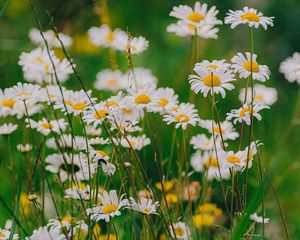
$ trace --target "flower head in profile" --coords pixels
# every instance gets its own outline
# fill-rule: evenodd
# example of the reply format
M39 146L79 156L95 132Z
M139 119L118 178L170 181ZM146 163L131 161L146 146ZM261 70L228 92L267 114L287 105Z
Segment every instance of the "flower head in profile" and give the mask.
M153 202L153 200L149 198L150 199L142 197L138 202L132 197L130 197L129 200L129 204L130 208L136 211L146 215L154 214L158 214L156 211L159 205L159 201Z
M250 215L250 219L257 223L260 223L265 224L269 223L270 219L271 218L267 218L262 216L258 216L257 213L254 213Z
M285 78L290 82L298 82L296 83L300 84L300 53L295 52L292 57L290 57L284 60L280 65L279 71L283 74L284 74Z
M186 103L181 103L180 105L176 106L171 110L166 112L163 119L168 125L172 123L175 123L175 128L177 128L181 127L185 130L189 124L190 125L195 126L199 121L200 120L196 110L194 104Z
M173 224L172 225L174 226L169 226L170 231L172 238L176 239L189 240L190 238L191 233L189 227L183 222L180 221Z
M251 123L251 115L259 121L263 118L261 116L259 113L260 110L265 109L269 109L269 106L258 104L260 103L256 103L251 106L250 104L246 103L241 108L232 110L231 111L230 113L227 113L227 118L225 119L229 120L233 119L233 123L235 124L238 122L244 122L248 125L252 124ZM251 113L252 110L252 115Z
M251 53L247 52L246 52L244 56L242 53L239 53L232 58L232 66L235 72L239 73L241 79L242 78L248 78L252 73L253 80L258 80L262 82L264 82L270 78L270 71L268 67L269 66L258 64L257 59L257 55L253 54L251 58Z
M214 149L214 142L213 137L209 138L204 134L199 134L197 135L192 137L190 141L190 143L193 147L195 150L210 151Z
M230 10L226 17L225 18L225 24L230 24L231 28L235 28L237 26L241 24L246 24L250 27L254 27L257 28L261 26L266 30L267 30L268 26L273 26L273 21L274 17L267 17L265 16L260 12L253 8L244 7L243 10L235 10L237 11Z
M12 133L17 130L18 126L18 125L10 123L8 124L4 124L0 126L0 135L7 136L11 134Z
M130 53L132 55L138 54L143 52L148 49L149 43L149 41L145 38L141 36L137 37L133 37L123 32L118 32L116 35L116 41L115 46L118 50Z
M18 144L17 146L17 150L23 154L29 153L31 151L32 147L29 143L24 144L26 145Z
M146 137L146 135L144 134L136 137L131 135L122 138L120 143L123 147L127 148L131 148L138 151L142 149L146 146L150 144L151 143L150 138Z
M107 222L109 222L111 218L122 215L120 211L123 207L128 205L128 200L124 199L124 195L123 195L119 198L118 198L116 190L112 190L108 192L107 191L103 191L103 193L99 195L99 197L101 201L101 205L92 208L88 208L86 211L90 218L95 221L104 220Z
M127 82L123 80L123 75L121 71L117 70L104 69L98 73L96 77L97 79L94 84L95 89L102 90L107 90L112 91L114 92L119 90L126 89L127 85Z
M37 122L31 119L30 120L26 120L27 124L27 128L28 127L35 129L39 132L45 136L49 135L51 132L59 134L65 131L66 127L67 127L67 123L64 119L52 120L48 120L44 118L41 120L40 120Z
M226 96L225 88L227 90L233 90L234 86L231 82L236 80L233 75L231 71L225 71L221 69L214 71L213 72L209 69L203 71L201 68L195 67L194 70L195 71L197 75L189 75L189 83L191 84L191 88L196 94L200 92L206 97L208 95L209 91L211 95L220 93L223 98Z

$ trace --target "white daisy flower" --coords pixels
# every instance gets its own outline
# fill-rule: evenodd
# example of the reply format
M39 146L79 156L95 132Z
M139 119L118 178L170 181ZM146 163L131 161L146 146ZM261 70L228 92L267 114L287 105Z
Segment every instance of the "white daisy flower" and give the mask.
M28 117L29 115L29 117L41 112L43 108L43 105L36 102L37 101L33 101L29 100L31 101L26 101L25 105L24 102L20 101L17 101L14 107L13 111L13 115L17 115L15 116L19 119L25 116Z
M220 127L219 128L219 124L211 120L200 120L200 126L206 129L212 134L214 133L216 137L220 138L221 134L224 141L229 140L234 140L238 138L239 136L239 134L234 127L232 123L228 121L224 121L220 123Z
M143 197L137 201L132 197L130 197L129 200L129 204L130 208L136 211L146 215L154 214L158 214L156 211L159 205L159 203L158 201L154 202L153 201L152 199Z
M230 67L231 65L227 63L226 64L226 60L215 60L211 61L205 60L199 63L196 63L194 68L195 72L199 72L208 71L206 70L213 72L213 73L219 70L227 71Z
M6 229L1 229L0 227L0 240L8 240L10 239L11 231L10 231ZM19 235L17 234L13 234L12 238L13 240L17 240L19 239Z
M285 78L290 82L298 82L296 83L300 84L300 53L295 52L292 57L290 57L284 60L280 65L279 71L283 74L284 74Z
M101 162L102 169L105 175L108 176L113 176L115 174L116 170L116 166L113 164L109 162L103 163L105 162Z
M250 215L250 219L257 223L260 223L265 224L269 223L270 219L271 218L261 217L263 216L258 216L257 213L254 213Z
M143 134L143 135L135 137L130 135L126 136L126 138L122 138L120 144L125 148L133 148L133 150L140 150L144 147L150 144L151 143L150 139ZM116 139L115 141L117 141Z
M158 111L161 112L167 111L178 105L178 95L175 95L174 89L170 88L158 88L155 92L156 97L154 98L158 99L158 103L159 107Z
M32 147L31 145L27 143L27 144L24 145L20 144L17 145L17 150L22 153L27 153L31 151Z
M198 123L200 119L195 108L194 104L186 103L181 103L180 105L173 108L173 110L167 112L164 116L163 121L165 121L168 125L172 123L176 123L175 128L177 128L181 127L185 130L188 124L194 126Z
M11 92L11 88L7 89L3 89L5 90L3 92L1 88L0 91L0 116L5 117L9 115L13 115L13 110L15 105L17 101L16 95L15 97Z
M105 161L105 162L109 160L110 158L106 152L102 150L95 150L91 148L89 151L90 158L92 158L94 162L98 162L100 160Z
M218 153L219 161L221 166L225 168L232 169L236 171L242 171L246 165L247 159L247 152L245 155L245 151L240 151L236 152L230 151L227 152L221 149L220 150Z
M46 40L49 48L53 48L53 47L57 48L61 48L62 47L60 41L57 39L56 34L53 30L48 30L45 32L43 32L44 37ZM29 37L32 42L37 45L41 46L45 46L45 43L39 30L35 28L29 30ZM58 36L59 38L62 42L64 47L67 48L71 47L73 43L73 42L72 38L67 35L62 33L58 33Z
M233 119L233 123L235 124L238 122L240 123L244 121L247 125L250 125L251 123L251 115L259 121L263 118L261 116L259 113L260 110L264 109L268 109L271 107L264 105L262 105L258 103L254 103L252 108L249 104L245 103L241 108L232 110L231 111L230 113L227 113L227 118L225 119L229 120ZM252 115L250 112L252 109Z
M189 75L189 83L191 84L191 88L196 94L199 92L203 93L204 97L206 97L210 91L211 95L212 95L212 93L216 94L220 93L223 98L227 95L226 94L225 89L230 90L234 89L234 85L229 82L234 81L235 81L234 75L233 75L231 71L224 71L221 69L214 72L209 71L211 70L202 71L198 68L194 68L194 71L198 74L196 75Z
M129 97L128 95L127 102L128 104L133 106L140 110L146 109L148 113L149 112L156 112L159 108L158 99L156 98L155 91L152 90L145 87L144 87L135 91L131 91Z
M111 30L108 25L107 25L104 24L99 27L91 27L88 31L88 35L90 39L90 40L95 46L100 47L98 46L106 47L110 47L115 48L117 37L117 33L121 33L125 34L124 32L119 29Z
M123 134L126 133L131 132L129 133L136 132L141 132L143 129L141 127L137 126L138 122L139 121L127 121L122 117L120 118L118 120L118 118L113 122L112 123L111 130L117 130L122 132Z
M11 96L15 99L19 100L20 101L29 101L36 102L40 99L40 95L41 91L40 90L40 86L32 84L26 83L23 84L23 83L18 82L17 85L13 86L10 90Z
M241 24L246 24L250 27L254 27L257 28L261 25L266 31L268 26L268 25L272 27L273 25L273 21L274 17L269 17L263 16L263 14L255 9L253 8L244 7L243 10L239 10L235 11L231 10L227 13L227 17L225 17L225 24L231 24L231 28L235 28L237 26Z
M9 135L15 131L17 130L18 126L18 125L10 123L8 124L4 124L0 126L0 135L8 136Z
M99 138L101 137L98 137L94 138L88 139L88 144L93 147L98 146L106 145L110 143L110 140L109 139Z
M45 136L49 135L52 132L59 134L65 131L68 124L67 123L64 119L52 120L48 120L45 118L42 119L37 122L31 119L29 121L30 121L30 125L29 123L27 119L25 120L27 124L27 127L30 127L37 130L39 132Z
M132 55L141 53L148 49L149 43L149 41L145 38L141 36L137 37L129 37L126 33L122 32L118 32L117 34L116 32L116 40L114 44L114 47L121 51L129 52L129 50L131 55Z
M131 89L136 89L147 88L152 90L156 89L158 80L153 74L151 70L146 68L138 67L136 67L129 71L123 75L123 79L122 81L126 82L126 86Z
M191 233L189 227L183 222L178 222L173 224L173 227L169 226L170 231L172 238L176 239L189 240L190 238ZM174 228L174 232L173 230Z
M60 98L61 98L62 94L61 92L63 92L63 93L67 91L63 86L61 90L58 85L48 85L43 88L41 88L40 99L41 102L44 102L49 104L54 103Z
M101 201L101 206L97 206L92 208L88 208L86 211L87 214L90 215L90 218L95 221L104 220L109 223L111 217L112 218L116 216L120 216L121 214L120 210L125 206L129 204L127 199L123 199L124 195L121 196L119 200L116 190L112 190L108 193L107 191L103 191L103 193L98 195Z
M246 147L243 152L244 152L246 160L246 163L243 170L242 171L246 169L247 167L248 169L252 167L253 159L254 157L257 153L257 147L261 146L263 144L258 142L260 141L254 141L250 143L250 149L249 146ZM247 163L248 161L248 165Z
M219 29L214 27L214 25L204 25L196 26L193 24L191 24L182 20L179 20L178 22L170 24L167 28L167 32L172 32L176 34L177 36L182 37L188 37L197 35L198 36L205 39L214 38L212 39L217 39L218 37L217 33L219 32Z
M105 69L97 73L96 78L96 82L95 80L94 85L95 89L100 90L107 90L115 92L119 90L126 89L127 85L127 81L124 81L123 75L121 71L119 70L118 70Z
M86 127L85 125L86 134L89 136L97 137L101 135L102 133L102 129L100 128L96 128L92 126L88 125Z
M131 96L125 96L122 102L121 112L121 116L118 118L121 122L123 121L127 121L131 122L138 121L142 119L144 115L144 113L143 109L137 108L132 102ZM119 124L118 124L119 126L121 125Z
M260 84L256 84L255 86L254 84L254 103L258 103L258 104L271 106L272 105L277 101L277 91L275 88L265 87L265 86ZM246 89L244 88L242 89L241 89L239 94L239 98L242 103L244 103L246 93ZM251 92L252 92L251 88L248 88L246 103L250 103L251 101Z
M214 142L213 137L209 138L204 134L199 134L197 135L192 137L190 141L190 144L194 146L193 147L195 150L210 151L214 149Z
M251 53L247 52L246 51L245 56L241 53L236 54L231 60L233 64L232 65L234 72L240 73L239 74L241 79L242 78L247 78L252 75L251 74L251 67L252 69L252 74L253 80L258 80L264 82L270 78L270 71L267 65L259 65L257 62L257 55L255 54L252 55L252 60L251 57Z
M46 48L38 48L28 53L22 52L18 64L22 66L24 77L28 82L35 82L39 84L48 83L55 84L57 79L61 83L65 82L69 77L70 74L73 73L72 67L67 59L63 59L61 62L55 55L54 51L50 51L51 60L49 56ZM55 67L55 72L52 63L52 61ZM56 76L54 75L56 71Z
M69 114L73 114L72 113L76 116L83 112L88 108L91 103L94 103L95 99L91 97L91 95L92 91L90 90L86 92L83 90L77 91L73 91L69 90L64 92L63 97L59 96L54 106L54 109L60 109L64 112L66 112L66 110Z
M89 185L86 185L82 183L78 183L80 184L73 185L72 187L65 190L65 194L64 198L68 199L85 200L89 200L91 196L91 190Z
M213 25L222 24L222 21L217 19L216 16L217 15L219 11L218 10L217 11L215 6L211 7L208 11L208 7L207 4L201 4L201 3L197 1L194 6L194 8L192 8L186 5L181 5L173 7L173 9L170 13L170 16L172 16L178 19L183 20L186 22L195 26L209 25Z
M45 161L47 165L46 168L49 172L56 174L58 174L61 181L64 182L68 180L71 180L71 175L73 175L77 182L78 181L87 180L91 178L95 172L95 168L94 164L88 162L87 158L85 154L77 154L72 156L65 154L64 155L60 154L51 154L46 157Z
M40 239L47 240L67 240L66 236L57 229L53 230L48 230L46 226L42 227L41 227L36 230L35 229L30 237L26 237L26 240L42 240Z
M221 164L219 159L218 159L217 158L215 151L211 152L212 151L206 151L202 154L199 152L197 152L191 156L191 165L196 172L205 172L205 176L206 175L208 180L214 180L212 179L220 180L220 172L221 174L221 178L224 179L229 179L230 177L230 173L229 168L224 168ZM219 160L219 163L218 165L218 161Z
M80 136L74 136L74 139L71 134L62 134L57 140L57 141L59 145L58 147L57 144L54 138L51 138L46 141L46 146L53 149L57 149L56 150L60 148L66 150L76 150L74 151L85 150L86 148L86 140L84 137Z

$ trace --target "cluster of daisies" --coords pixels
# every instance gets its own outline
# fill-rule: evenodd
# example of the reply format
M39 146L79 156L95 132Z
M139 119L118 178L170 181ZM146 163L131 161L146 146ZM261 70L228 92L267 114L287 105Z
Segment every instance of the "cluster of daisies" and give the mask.
M37 48L30 52L24 52L20 55L19 64L22 68L24 79L30 83L19 82L14 86L0 91L0 116L4 118L12 116L22 120L34 136L31 143L19 143L16 150L27 156L34 148L39 153L38 139L44 139L43 145L46 149L45 169L62 190L63 200L76 206L75 214L67 212L62 216L50 219L42 226L33 231L27 240L50 239L54 240L75 239L116 239L114 234L103 235L99 222L110 223L112 219L121 215L122 211L135 211L143 215L149 222L149 215L163 215L164 208L176 206L180 201L198 201L200 193L200 183L196 181L190 182L188 186L181 190L183 197L178 197L178 190L174 181L163 180L156 185L156 190L160 191L164 197L158 200L154 189L136 189L135 185L129 193L123 186L118 190L108 188L116 173L138 171L139 154L153 141L144 129L148 114L160 114L164 123L182 129L184 134L188 126L198 127L203 133L193 136L189 142L195 151L190 160L191 169L188 176L202 172L208 181L229 179L233 174L250 169L261 142L252 140L245 148L240 147L235 151L229 149L228 141L234 141L241 137L235 125L239 124L252 125L254 119L261 120L261 110L268 109L277 101L277 90L262 84L270 79L270 71L268 67L258 62L258 56L252 52L238 53L232 58L230 63L225 60L203 61L194 65L194 74L187 77L193 91L211 97L213 101L220 95L222 99L236 87L235 82L243 82L246 87L240 90L239 97L241 106L228 112L225 120L201 119L194 104L181 102L172 88L158 88L158 80L150 70L142 67L134 67L125 72L115 69L103 69L97 74L94 89L109 91L112 95L106 99L99 98L95 91L82 89L78 91L67 89L63 85L74 71L75 65L70 59L56 56L55 48L72 47L72 38L62 33L57 34L51 30L43 32L33 28L28 35ZM196 2L194 8L185 5L175 6L169 15L178 19L177 23L168 26L167 31L174 32L179 36L199 36L203 38L217 38L218 27L223 21L217 19L218 10L214 7L208 8L207 4ZM111 30L108 25L88 29L89 40L96 46L125 52L125 55L138 54L146 50L149 44L145 37L134 37L119 29ZM213 203L205 202L198 206L191 222L183 222L183 216L177 216L176 221L167 221L167 230L173 239L191 239L192 226L200 229L218 223L223 212ZM273 18L264 16L255 9L246 7L242 10L230 11L223 22L234 28L242 23L252 28L273 26ZM296 54L282 63L280 69L289 81L300 83L300 54ZM27 218L30 214L30 202L37 203L38 197L31 190L21 200L22 212ZM21 129L17 124L5 123L0 126L0 135L7 137L14 132ZM10 228L0 229L0 239L19 239L18 233L10 237ZM252 214L251 219L256 222L267 223L268 219ZM120 151L129 161L120 161L119 157ZM98 182L103 177L106 181Z

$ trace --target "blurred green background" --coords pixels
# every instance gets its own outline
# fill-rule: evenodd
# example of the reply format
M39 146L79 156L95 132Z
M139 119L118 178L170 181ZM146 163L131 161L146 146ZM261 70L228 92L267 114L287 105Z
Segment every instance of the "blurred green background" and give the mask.
M254 0L250 1L236 0L206 0L209 6L215 5L220 12L218 18L223 20L228 9L239 9L244 6L255 7L266 15L275 17L274 26L266 31L260 29L254 31L254 48L260 62L269 66L272 72L271 79L265 84L276 88L278 92L278 101L269 111L265 111L264 120L255 126L255 136L264 143L262 154L263 167L267 173L272 166L276 167L272 182L278 193L286 219L291 239L297 239L300 235L300 207L299 203L300 193L299 181L300 167L300 96L298 84L289 84L278 71L279 63L296 51L300 51L299 41L300 37L300 0ZM151 68L153 72L159 79L159 86L168 86L173 87L180 97L180 101L188 101L189 89L187 77L191 70L192 55L191 50L191 39L184 39L166 32L166 26L176 20L168 16L173 6L181 4L193 5L195 1L163 0L107 0L110 22L112 27L126 29L134 36L142 35L150 41L149 50L139 56L133 58L133 65ZM99 26L101 22L100 12L101 1L83 0L44 0L42 1L33 1L37 9L39 17L45 30L49 28L49 20L45 11L50 12L58 29L74 37L74 47L69 51L76 64L79 73L87 86L91 87L97 72L101 69L110 67L110 62L107 50L94 48L87 42L86 31L92 26ZM28 38L28 30L36 26L34 17L29 4L26 0L0 0L0 6L3 11L0 17L0 85L2 89L11 86L19 81L23 81L22 70L17 64L19 56L22 51L30 51L35 47ZM199 60L230 59L238 51L244 52L249 50L249 43L248 30L244 25L233 30L227 25L221 25L218 40L199 40L200 47ZM267 227L267 231L272 232L272 239L282 239L283 229L274 195L270 190L266 197L266 214L271 217L271 222ZM238 89L229 93L223 102L218 103L223 119L227 111L240 105L237 99ZM172 127L165 127L165 124L159 124L157 132L161 131L164 137L160 143L165 149L169 149ZM202 118L206 118L210 116L208 99L197 96L196 104ZM4 179L0 179L0 191L2 195L7 193L11 187ZM76 90L81 88L75 78L71 77L66 85ZM118 54L119 66L122 70L126 71L126 56ZM257 174L250 174L251 188L255 190ZM7 143L2 138L0 148L3 153ZM4 220L0 209L0 228ZM237 82L237 89L243 86L243 82ZM2 153L1 158L5 157Z

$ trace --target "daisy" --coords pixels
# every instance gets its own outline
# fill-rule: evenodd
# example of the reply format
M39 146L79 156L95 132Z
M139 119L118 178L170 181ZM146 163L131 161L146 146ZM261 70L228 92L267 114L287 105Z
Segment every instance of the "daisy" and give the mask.
M70 134L61 134L59 138L55 140L54 138L51 138L46 141L46 146L53 149L57 149L72 150L72 149L77 151L80 150L86 149L86 140L84 137L80 136L74 136L74 137ZM57 142L58 144L60 146L57 146Z
M257 213L254 213L250 215L250 219L257 223L261 223L265 224L269 223L270 219L271 218L267 218L260 216L258 216Z
M260 84L256 84L255 86L254 84L254 103L258 103L258 104L271 106L272 105L277 101L277 91L275 88L265 87L265 86ZM242 89L241 89L239 94L239 98L242 103L244 103L245 99L246 89L244 88ZM252 91L250 87L247 92L247 96L246 103L250 103L251 101L251 93Z
M102 133L102 129L100 128L96 128L92 126L88 125L89 126L85 126L85 130L87 135L89 136L96 137L100 136Z
M119 29L111 30L108 25L107 25L104 24L99 27L93 27L88 30L88 35L90 40L95 46L100 47L98 46L106 47L110 47L115 48L117 37L117 33L120 33L125 34L124 32Z
M223 98L227 95L226 94L224 89L229 90L230 90L234 89L234 85L229 82L234 81L235 81L234 75L233 75L231 71L225 71L221 69L214 72L209 71L211 70L202 71L202 70L198 68L194 68L194 71L198 74L196 75L189 75L189 83L191 84L191 88L196 94L199 92L203 93L204 97L206 97L207 96L210 91L212 96L213 93L217 94L220 92Z
M146 88L153 90L156 89L158 80L153 74L151 70L146 68L138 67L136 67L129 71L123 75L123 82L126 82L126 86L131 89L131 88L135 89Z
M265 65L259 65L257 62L257 55L253 54L251 58L251 53L247 52L246 51L245 56L241 53L239 53L232 58L231 60L233 64L232 65L234 72L240 73L239 74L241 79L242 78L248 78L252 73L253 80L258 80L264 82L270 78L270 72L269 68Z
M94 160L92 161L98 162L100 160L105 161L105 162L109 160L110 158L106 152L102 150L98 150L90 149L89 152L90 158Z
M1 88L0 91L0 116L7 117L5 116L11 115L13 114L13 110L15 105L17 101L17 100L16 96L13 96L12 92L11 94L11 89L4 89L4 91L3 92Z
M143 129L141 127L137 126L138 122L139 121L127 121L122 117L120 118L116 118L114 122L112 122L111 130L116 130L120 131L124 134L130 132L130 133L135 132L141 132Z
M40 100L42 102L48 103L49 104L54 103L61 97L62 93L66 92L66 90L63 86L61 89L58 85L48 85L41 89Z
M55 84L57 80L62 83L66 81L69 77L69 76L73 71L69 61L66 59L61 60L55 56L54 51L50 50L50 58L46 48L38 48L28 53L22 52L20 56L18 64L22 66L24 77L27 81L31 82L35 82L39 84L48 83ZM55 70L53 67L54 64Z
M190 238L191 233L189 227L183 222L178 222L173 224L172 223L173 227L169 227L172 238L177 239L189 240ZM174 232L173 230L174 228Z
M141 110L146 109L148 113L149 112L154 112L158 110L159 108L158 99L156 98L155 91L152 90L147 88L146 86L135 91L131 91L129 97L128 95L127 102L128 104L136 107L136 108Z
M98 137L94 138L88 139L88 142L89 146L96 147L94 146L99 146L106 145L110 143L110 140L109 139L99 138L101 137Z
M135 104L132 104L132 96L125 96L122 102L121 107L121 116L118 118L117 119L122 122L123 121L127 121L131 122L138 121L142 119L143 119L144 113L143 109L135 107ZM119 126L121 125L119 124L118 124Z
M90 179L91 174L91 178L94 173L95 166L92 165L94 164L88 163L88 161L86 155L82 154L77 154L72 157L72 156L65 154L64 155L60 154L51 154L46 157L45 161L47 165L46 168L49 172L56 174L58 174L61 181L64 182L68 180L68 179L71 180L70 176L73 175L74 179L77 181L87 180Z
M27 127L30 127L37 130L39 132L45 136L49 135L52 132L59 134L65 131L67 126L67 124L65 120L64 119L52 120L48 120L44 118L43 119L37 122L31 119L29 121L25 121L27 122Z
M10 92L12 97L20 101L28 101L37 102L40 98L40 86L32 84L24 83L25 84L18 82L17 85L16 85L12 87Z
M107 191L103 191L103 193L99 195L99 197L101 201L101 206L97 206L92 208L88 208L86 211L87 214L90 215L90 218L95 221L103 220L103 219L107 222L109 222L111 217L112 218L116 216L120 216L121 214L120 210L125 206L129 204L127 199L123 199L124 195L121 196L119 200L116 190L112 190L108 193Z
M223 140L234 140L239 137L239 135L238 133L231 122L227 121L220 122L220 126L219 128L219 124L211 120L200 120L200 121L199 125L204 128L208 130L211 134L215 134L218 137L220 137L222 133L222 136Z
M246 147L243 152L244 152L246 160L246 163L243 170L247 168L248 168L248 169L252 167L253 159L254 157L257 153L257 147L261 146L262 144L258 141L254 141L250 143L250 149L249 146Z
M42 240L40 239L47 240L67 240L66 236L57 229L53 230L48 230L46 226L42 227L41 227L36 230L35 229L30 237L26 237L26 240Z
M130 208L136 211L146 215L154 214L158 214L156 211L159 205L159 201L153 202L153 200L149 198L146 198L142 197L138 202L132 197L130 197L129 199L130 203L129 201Z
M61 96L57 99L55 105L54 104L54 109L60 109L64 112L71 114L73 113L76 116L84 112L89 106L89 105L94 103L95 99L91 97L91 95L92 91L90 90L86 92L83 90L77 91L73 91L69 90L65 92L63 97Z
M48 30L45 32L43 32L43 35L45 39L47 42L49 48L53 48L53 47L57 48L61 48L62 47L60 41L57 39L56 34L53 30ZM37 45L41 46L45 46L45 42L39 30L35 28L29 30L29 37L32 42ZM64 47L67 48L71 47L73 42L72 38L62 33L58 33L58 36L60 40L61 40Z
M143 134L143 135L135 137L130 135L126 136L126 138L122 138L120 144L125 148L132 148L134 150L140 150L151 143L150 139Z
M0 135L7 136L11 134L12 133L17 130L18 126L18 125L10 123L8 124L4 124L0 126Z
M65 194L64 198L68 199L85 200L89 200L90 198L91 190L89 185L86 185L82 183L78 183L80 184L73 185L72 187L65 190Z
M274 17L270 17L262 16L264 15L260 12L253 8L244 7L243 10L239 10L235 11L231 10L227 13L227 17L225 17L225 24L231 24L231 28L235 28L237 26L241 24L246 24L250 27L254 27L257 28L261 26L266 30L267 30L268 25L272 27L273 25L273 21Z
M222 70L225 71L229 69L230 68L230 64L226 63L226 60L215 60L211 61L205 60L199 63L196 63L194 69L195 72L201 72L209 70L210 71L214 73L215 72L218 70Z
M202 38L207 39L211 38L216 39L218 38L217 32L218 34L219 30L219 29L214 27L214 25L204 25L196 26L193 24L191 24L180 19L177 23L173 23L167 26L167 32L174 32L177 36L181 37L185 37L194 36L196 35Z
M19 119L25 116L28 117L29 117L41 112L43 108L43 105L37 102L37 97L34 99L32 99L25 102L26 101L17 101L13 109L12 114L17 116L16 117Z
M158 88L155 93L156 97L154 98L158 99L158 103L159 107L158 111L161 112L167 111L178 105L178 95L175 95L174 89L170 88Z
M244 121L247 125L250 125L251 123L251 116L255 117L259 122L262 118L260 114L259 113L260 110L264 109L268 109L271 107L263 105L254 102L253 107L246 103L241 108L232 110L231 111L230 113L227 113L227 118L225 119L229 120L234 119L233 122L235 125L238 121L240 123ZM251 113L252 110L252 115Z
M120 32L116 33L116 41L114 44L114 45L118 50L128 52L132 55L141 53L148 49L149 43L149 41L145 39L145 38L141 36L137 37L132 37L123 32Z
M122 89L126 89L127 85L127 81L124 81L123 75L121 71L117 70L114 70L107 69L100 71L96 76L96 80L94 84L95 89L100 90L107 90L112 91L114 92Z
M104 175L109 176L113 176L115 174L116 170L116 166L113 164L107 161L108 162L101 162L101 166L104 173Z
M199 121L200 120L196 110L194 104L186 103L182 103L177 107L173 109L175 110L168 111L164 116L163 121L165 121L168 125L172 123L176 123L175 128L177 128L181 127L185 130L188 124L189 125L195 126Z
M6 240L10 239L17 240L19 239L19 235L17 234L13 234L12 238L10 238L11 232L9 230L3 229L0 228L0 240Z
M99 104L94 105L87 109L88 110L84 113L83 120L88 124L92 124L95 128L100 125L107 119L112 120L112 114L110 110L106 107L104 102L100 102Z
M31 145L27 143L27 144L24 145L20 144L17 145L17 150L22 153L25 154L25 153L29 153L31 151L32 147Z
M214 142L213 137L209 138L204 134L199 134L197 135L192 137L190 141L190 144L194 146L193 147L195 150L210 151L214 149Z
M222 21L217 19L216 16L217 15L219 11L218 10L217 11L215 6L211 7L208 11L208 7L207 4L201 4L200 2L196 2L194 6L194 8L192 8L186 5L181 5L173 7L173 9L170 13L170 17L171 16L184 21L195 26L209 25L213 25L222 24Z
M218 153L218 154L220 161L220 165L225 168L229 168L235 170L235 171L239 171L243 170L246 164L247 157L247 153L244 151L240 151L236 152L230 151L227 152L221 149L220 150Z
M290 82L298 82L296 83L300 84L300 53L295 52L292 57L290 57L284 60L280 65L279 71L283 74L284 74L285 78Z

